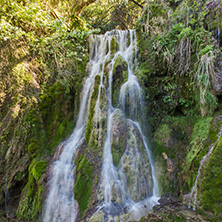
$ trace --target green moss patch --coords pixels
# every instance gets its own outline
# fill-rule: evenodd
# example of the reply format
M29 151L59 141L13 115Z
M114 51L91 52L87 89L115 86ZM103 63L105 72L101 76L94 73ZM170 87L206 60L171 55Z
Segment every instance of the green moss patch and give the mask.
M48 166L48 162L44 161L40 161L38 162L34 165L32 170L32 174L36 181L38 181L41 177L44 172L45 174L46 167Z
M208 149L206 148L205 150L205 143L204 143L208 136L209 131L211 126L210 121L213 119L209 117L210 118L202 119L203 118L198 119L193 128L193 130L190 141L190 148L187 154L185 167L184 168L184 172L190 170L192 162L194 164L192 168L197 172L201 158L206 154ZM196 176L194 176L193 181L194 182ZM193 183L189 185L191 186L194 184Z
M90 103L90 108L88 116L87 123L85 131L85 138L88 143L89 143L91 134L92 133L93 121L94 112L95 108L98 95L98 93L100 82L100 77L98 74L95 78L95 80L93 92L91 96Z
M86 156L87 155L81 155L75 160L77 175L74 188L74 196L77 201L79 205L81 217L83 217L86 210L87 210L90 199L92 194L92 190L94 175L94 167L92 163L90 163Z
M18 218L32 220L37 218L39 212L41 208L43 200L43 196L42 194L44 190L44 183L41 179L45 172L47 165L48 167L48 162L44 161L38 161L35 159L33 159L29 167L29 174L28 181L22 192L18 208L16 213Z
M114 36L111 41L111 54L112 56L118 51L119 47L119 46L117 41Z
M128 78L128 67L127 63L123 58L123 57L119 55L116 59L113 67L113 71L112 88L112 103L115 108L118 104L118 100L121 87L127 80Z
M221 159L222 155L222 136L215 146L214 150L207 166L205 169L205 171L202 183L199 191L200 198L200 202L201 208L202 206L204 210L208 210L214 213L215 220L211 220L214 221L222 221L222 188L221 190L222 184L222 169L221 171L222 163Z

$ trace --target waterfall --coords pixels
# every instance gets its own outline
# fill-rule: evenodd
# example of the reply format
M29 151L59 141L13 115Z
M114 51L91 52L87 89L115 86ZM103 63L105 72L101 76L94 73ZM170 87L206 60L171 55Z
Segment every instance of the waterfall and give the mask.
M134 71L136 67L137 41L136 36L136 32L133 30L124 31L114 30L103 35L99 35L91 36L89 71L89 75L86 79L84 84L80 106L79 116L74 130L71 136L62 144L63 150L58 160L53 163L49 185L49 192L45 204L43 215L43 222L75 222L78 209L78 205L74 198L74 161L76 152L85 141L91 141L96 139L96 143L103 151L103 157L98 190L97 212L102 209L105 214L103 221L110 220L109 216L120 216L127 210L130 214L129 219L138 219L145 214L157 203L158 195L158 188L155 176L154 166L148 145L142 131L143 115L143 104L142 91ZM91 126L94 127L89 132L89 139L84 139L89 121L92 121ZM95 103L93 110L91 105Z
M92 92L96 71L92 70L91 74L87 79L84 86L83 91L84 93L81 100L80 108L76 125L74 130L71 136L64 142L63 146L63 150L58 160L53 163L50 182L49 187L49 191L48 196L46 200L45 207L43 214L43 222L74 222L76 217L76 211L77 211L73 193L74 187L74 178L73 174L74 170L74 158L77 148L82 144L84 140L84 136L85 128L88 112L90 96Z
M136 214L141 217L142 206L146 205L151 208L157 200L158 192L157 182L155 176L154 167L149 149L142 131L139 121L142 121L143 110L142 91L136 76L133 71L136 64L137 43L136 32L132 30L127 31L115 31L114 35L118 45L118 49L110 62L111 66L109 74L108 101L108 113L107 136L105 143L104 150L102 176L102 180L101 182L104 195L104 200L103 205L108 214L112 214L112 211L116 212L116 203L119 203L130 211L135 215ZM112 134L116 119L122 115L126 125L126 133L130 135L126 140L126 149L122 156L118 168L114 163L111 147L112 147ZM113 107L112 101L113 69L115 62L120 56L127 64L127 68L128 76L126 81L122 84L119 95L118 103L117 107ZM127 169L124 164L125 159L129 158L128 153L133 152L134 156L130 161L134 168L132 171L131 180L134 187L127 183L129 182ZM141 157L147 160L143 160L149 163L146 166L151 168L146 172L150 176L149 178L140 171L138 161ZM141 143L146 154L141 155L139 147L139 143ZM143 162L142 158L141 163Z

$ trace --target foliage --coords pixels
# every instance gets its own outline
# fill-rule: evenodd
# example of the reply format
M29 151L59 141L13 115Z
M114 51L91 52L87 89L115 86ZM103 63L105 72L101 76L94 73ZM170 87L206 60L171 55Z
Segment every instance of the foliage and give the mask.
M167 69L166 74L172 76L174 76L178 83L180 77L189 77L186 87L190 89L192 85L196 96L192 96L195 101L196 105L199 109L202 116L211 115L217 106L216 96L211 93L213 86L216 81L215 64L217 48L210 32L205 28L205 19L209 14L207 3L202 1L195 1L183 0L175 10L172 10L166 2L158 1L153 1L149 3L141 18L140 22L138 26L140 33L143 37L139 37L146 39L148 35L153 47L151 53L156 56L158 60L162 62ZM169 102L173 100L173 92L163 101ZM180 101L185 101L186 105L193 102L186 100L183 98L179 98Z
M200 101L201 116L205 116L208 114L212 114L214 110L217 106L217 102L216 99L209 91L211 85L212 84L210 83L215 81L214 60L214 53L209 49L211 48L210 46L207 48L205 48L205 52L206 52L201 58L198 65L198 68L194 77L195 79L195 87L199 87ZM210 50L208 53L206 50Z
M123 1L115 0L111 1L93 0L75 1L67 0L36 1L26 0L6 1L0 0L0 139L0 178L0 205L4 205L4 195L6 186L13 195L14 190L18 188L17 193L21 193L20 200L13 203L17 210L17 217L28 220L35 220L41 210L45 182L44 177L48 162L56 147L62 140L68 136L73 128L78 109L79 95L85 73L85 67L88 59L87 38L90 34L101 32L99 29L90 31L88 27L100 27L103 31L114 28L120 28L125 29L134 27L144 5L144 1ZM147 5L140 23L142 27L142 38L147 40L143 50L147 56L151 55L149 61L158 65L158 69L144 64L139 72L144 79L148 80L150 76L160 73L161 78L155 79L155 84L161 81L162 87L152 87L158 102L161 101L166 112L174 112L179 106L185 113L190 111L194 98L186 97L185 92L197 92L198 96L195 100L200 106L202 115L210 115L216 106L217 102L211 93L212 83L215 79L215 46L209 30L216 27L221 27L220 8L218 1L190 1L186 0L173 11L165 1L147 1ZM85 155L76 160L78 174L75 186L75 195L79 203L82 217L90 202L94 180L94 164ZM93 121L93 111L97 94L98 83L96 83L86 129L86 139L90 146L95 145L90 141ZM158 134L169 137L171 132L165 125ZM96 155L95 146L90 151L90 155ZM215 200L215 193L211 193L212 199ZM206 28L205 20L210 22ZM205 195L202 200L206 200L208 195ZM157 116L160 121L162 116ZM221 208L215 208L218 212ZM204 206L209 207L205 202Z
M87 22L87 23L93 27L100 27L103 32L106 31L116 28L121 29L126 29L135 27L136 23L136 21L141 14L144 2L140 0L135 1L129 0L130 1L115 0L111 1L105 0L96 0L94 3L83 9L81 15Z
M44 190L44 185L42 180L41 179L44 174L45 171L48 164L48 162L44 161L39 161L38 163L36 159L33 159L33 160L29 167L29 176L28 181L21 194L22 197L17 210L17 214L18 218L33 219L37 217L42 204L43 196L42 194Z
M64 11L58 12L49 2L37 1L0 1L0 118L1 122L0 127L1 146L0 159L0 174L2 179L0 183L0 204L3 206L5 188L7 186L11 193L16 189L16 195L20 194L13 203L13 206L18 207L17 212L17 217L28 220L35 220L41 210L43 199L42 193L44 189L45 181L41 181L45 172L50 155L54 153L55 147L70 134L74 124L74 119L77 115L79 99L79 95L82 85L82 79L85 74L85 66L88 59L87 40L89 35L99 30L91 31L86 28L85 24L81 19L62 16Z

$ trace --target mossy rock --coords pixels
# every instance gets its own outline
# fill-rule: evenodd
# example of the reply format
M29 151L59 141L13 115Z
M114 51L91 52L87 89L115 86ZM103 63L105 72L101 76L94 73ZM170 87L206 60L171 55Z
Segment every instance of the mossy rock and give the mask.
M128 78L128 67L127 63L121 55L118 55L113 66L113 71L112 88L112 103L114 107L117 107L118 103L119 95L121 87L127 80Z
M59 82L55 82L52 86L50 86L44 94L40 96L39 109L42 119L42 123L44 123L45 134L46 140L45 138L46 147L52 156L55 149L66 137L70 135L74 127L74 117L73 112L75 115L78 108L79 98L78 94L76 94L74 89L69 93L65 93L66 88L63 84Z
M111 50L110 48L111 52L111 56L113 56L119 49L119 45L116 39L115 38L114 36L111 41Z
M43 203L43 195L42 195L44 191L44 184L41 183L43 182L36 182L36 181L32 174L29 174L28 182L24 188L21 195L19 204L16 214L19 219L33 220L37 220L37 219Z
M38 148L39 147L37 143L33 142L28 146L28 150L31 155L34 155Z
M128 121L127 124L127 143L125 152L122 158L121 164L121 168L125 173L129 191L131 199L137 202L146 198L147 197L152 195L153 189L153 184L151 168L148 155L145 146L142 136L138 128L132 122Z
M89 108L87 122L85 132L85 138L87 142L88 143L89 143L91 135L91 134L93 127L93 119L96 103L98 97L100 81L100 76L98 75L94 77L96 78L95 79L93 91L90 99L90 106Z
M81 217L83 217L86 210L87 210L91 197L92 193L92 189L94 178L94 168L93 164L89 161L86 155L83 156L81 153L75 160L76 170L76 174L77 176L75 181L74 192L74 196L79 205L79 206Z
M188 184L191 189L194 184L195 179L199 166L199 164L203 156L207 153L208 149L205 144L205 141L208 137L209 132L211 125L210 123L212 119L210 116L209 118L201 119L203 118L196 119L196 123L193 125L193 129L192 134L190 138L190 142L189 147L190 147L187 153L186 160L183 171L186 172L190 171L192 178L191 176L189 179L190 182Z
M126 122L124 114L120 111L122 110L116 110L113 115L112 117L111 136L111 150L113 159L113 163L117 166L119 163L121 158L125 151L126 147Z
M0 203L3 207L5 201L4 199L5 187L9 188L10 198L10 202L8 208L12 210L13 216L17 207L17 216L23 220L30 220L37 221L37 216L41 209L42 200L45 180L44 179L45 171L48 163L44 159L49 160L54 151L55 147L67 137L73 129L80 99L80 92L82 85L82 80L85 75L85 64L87 57L79 62L64 58L65 64L61 71L69 73L67 82L65 77L59 74L55 60L51 59L50 50L46 50L44 59L38 49L31 60L27 58L32 50L26 39L20 39L15 40L11 39L9 44L1 44L1 50L7 54L4 58L8 61L4 66L1 71L4 77L0 85L3 86L3 100L0 113L1 119L5 119L8 121L0 123L1 144L0 159L0 179ZM73 44L69 44L66 48L75 47ZM87 41L81 40L82 47Z
M97 214L93 215L91 219L90 218L90 222L102 222L104 217L104 213L101 211L100 210Z
M204 174L204 176L202 182L199 186L199 190L200 206L205 210L214 213L213 219L214 217L218 219L212 220L213 221L221 221L222 219L222 189L220 189L222 186L222 173L221 169L222 163L221 159L222 155L222 138L221 136L219 140L216 144L213 151L208 164L205 169Z
M48 162L46 161L40 161L36 163L35 164L32 169L32 174L36 181L40 181L39 180L41 177L44 172L45 174L46 169L48 165Z
M191 188L195 179L199 164L199 162L195 165L196 167L192 169L192 175L190 168L193 167L193 158L191 161L188 155L196 157L204 147L204 142L206 139L209 131L211 118L207 119L203 119L200 117L193 117L193 118L181 116L176 117L168 116L163 119L162 124L160 124L155 133L153 139L153 153L155 162L157 179L159 183L159 187L160 193L167 192L178 192L182 189L187 190L187 182ZM173 172L168 171L167 161L172 163L173 167ZM198 151L194 153L192 149L197 149ZM167 155L168 160L165 159L163 155ZM182 183L186 184L183 189ZM176 181L172 179L177 177ZM201 131L202 127L205 130ZM182 171L185 174L181 174ZM182 178L184 178L184 182Z

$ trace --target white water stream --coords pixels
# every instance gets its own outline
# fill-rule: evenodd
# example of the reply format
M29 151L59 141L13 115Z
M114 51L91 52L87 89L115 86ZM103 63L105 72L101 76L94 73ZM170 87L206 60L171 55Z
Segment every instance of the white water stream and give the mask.
M74 160L76 151L84 141L85 128L90 104L90 99L94 89L95 77L100 75L100 83L98 89L98 95L94 112L94 118L99 126L99 141L103 139L101 132L105 130L106 134L104 141L97 144L99 145L104 144L103 153L103 162L101 176L100 187L103 198L100 201L99 209L105 208L108 213L112 214L112 210L118 205L117 209L121 210L127 208L132 215L131 219L138 219L145 214L144 205L149 211L153 205L157 203L158 195L158 188L155 176L154 167L149 149L142 131L139 121L142 121L143 110L142 93L141 88L133 71L136 64L137 43L136 36L136 32L132 30L124 31L114 30L103 35L91 36L91 43L92 54L89 64L90 69L89 75L84 84L78 119L74 130L72 134L63 145L63 150L58 160L54 162L52 169L48 196L45 203L45 207L43 215L43 222L76 222L77 205L74 198ZM112 148L112 130L114 117L118 112L124 117L128 135L126 145L126 149L121 159L119 168L113 164ZM112 106L112 92L113 68L116 60L120 55L127 64L128 80L121 86L117 108ZM124 165L130 152L134 152L137 161L131 158L130 162L134 167L133 171L135 175L131 176L131 180L135 181L135 186L129 183L126 167ZM102 117L104 110L101 109L101 98L104 91L106 96L106 113L105 115L107 120L106 129L103 129ZM106 87L104 82L105 64L109 60L108 83ZM142 172L139 165L140 159L149 170ZM117 49L112 53L112 40L115 39ZM142 155L143 149L145 154Z

